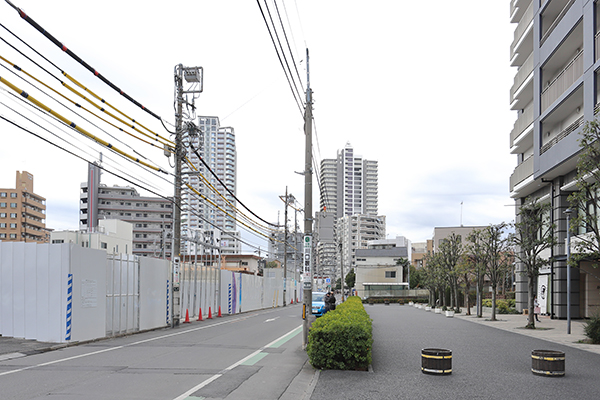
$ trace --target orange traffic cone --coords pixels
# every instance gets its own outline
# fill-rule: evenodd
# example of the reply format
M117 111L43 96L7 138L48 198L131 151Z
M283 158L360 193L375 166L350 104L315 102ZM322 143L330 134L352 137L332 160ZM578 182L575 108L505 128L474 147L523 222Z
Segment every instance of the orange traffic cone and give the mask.
M221 311L221 307L219 305L218 309L218 313L217 317L222 317Z
M189 312L187 308L186 310L186 316L184 322L185 323L190 323L189 316Z
M212 319L211 308L210 306L209 309L207 320L208 319Z
M201 308L200 306L199 312L199 316L197 321L201 321L203 320Z

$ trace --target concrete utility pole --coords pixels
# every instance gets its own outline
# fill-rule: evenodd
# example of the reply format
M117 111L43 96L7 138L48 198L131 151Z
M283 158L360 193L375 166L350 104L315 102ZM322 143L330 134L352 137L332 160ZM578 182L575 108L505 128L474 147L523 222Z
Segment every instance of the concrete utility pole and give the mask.
M308 343L308 315L312 316L312 288L313 274L311 266L312 262L312 226L313 222L312 213L312 93L310 87L309 62L309 52L306 48L307 83L306 96L306 102L304 119L305 137L306 142L305 147L305 167L304 171L305 183L304 216L305 214L304 233L305 231L303 269L304 273L303 290L303 347L305 349Z
M171 280L172 284L171 297L172 312L171 327L179 326L181 312L180 307L181 303L179 287L179 276L181 245L181 204L182 170L183 148L182 144L183 128L183 105L184 101L183 96L186 93L202 93L202 88L203 72L202 67L185 67L179 63L174 70L174 77L176 93L175 136L175 172L174 197L172 251L172 269ZM184 90L183 85L183 79L194 86L189 90Z
M173 230L172 261L172 310L172 314L171 327L178 326L180 321L180 303L179 280L180 247L181 241L181 192L182 180L181 176L182 154L182 141L183 119L182 111L183 103L183 66L180 64L175 67L176 104L175 127L176 131L175 142L175 173L174 196Z
M288 232L287 222L288 220L288 204L289 200L288 195L288 187L286 186L285 198L284 203L285 201L284 222L284 276L283 299L283 306L286 307L286 298L287 276L287 271L288 267L287 262L287 254Z

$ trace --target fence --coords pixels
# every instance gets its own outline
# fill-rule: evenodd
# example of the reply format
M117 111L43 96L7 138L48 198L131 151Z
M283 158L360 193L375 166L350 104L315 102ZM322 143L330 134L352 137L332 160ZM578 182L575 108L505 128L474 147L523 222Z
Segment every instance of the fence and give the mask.
M56 343L89 340L160 327L168 326L171 318L170 262L166 260L126 255L107 255L105 251L79 247L72 244L44 244L17 242L0 242L0 335ZM222 270L216 266L187 263L182 266L180 282L182 319L187 311L196 318L201 308L204 315L211 309L214 316L220 307L225 315L280 306L286 293L286 304L303 300L299 282L288 278L284 292L283 269L272 269L263 277Z

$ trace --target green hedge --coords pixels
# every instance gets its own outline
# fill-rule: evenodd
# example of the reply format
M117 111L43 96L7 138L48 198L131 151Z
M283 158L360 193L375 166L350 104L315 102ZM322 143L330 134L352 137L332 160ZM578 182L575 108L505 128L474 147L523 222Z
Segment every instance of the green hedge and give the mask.
M328 312L313 323L309 332L307 350L309 360L312 366L319 369L366 370L371 362L372 334L372 322L359 297L351 296L343 303L337 306L336 310Z

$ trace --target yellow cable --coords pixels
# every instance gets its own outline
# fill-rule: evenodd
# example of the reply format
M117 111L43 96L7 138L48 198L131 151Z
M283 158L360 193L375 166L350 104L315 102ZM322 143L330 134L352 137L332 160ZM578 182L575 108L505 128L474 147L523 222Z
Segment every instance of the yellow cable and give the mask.
M64 123L70 126L85 136L123 156L154 170L158 172L166 173L166 171L142 161L138 158L132 156L115 147L111 144L101 139L78 126L73 122L65 118L28 94L0 76L0 82L1 82L26 99L37 106L60 120Z

